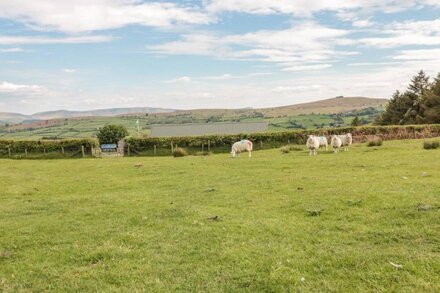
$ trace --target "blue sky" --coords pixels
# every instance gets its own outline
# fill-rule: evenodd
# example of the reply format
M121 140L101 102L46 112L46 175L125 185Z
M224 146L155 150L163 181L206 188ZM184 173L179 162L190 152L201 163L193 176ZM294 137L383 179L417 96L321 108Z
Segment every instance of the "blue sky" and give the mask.
M187 109L191 108L224 107L230 108L279 106L317 100L341 95L389 98L394 90L405 88L411 76L421 69L433 76L440 72L440 0L345 0L341 1L287 0L270 1L266 0L147 1L135 0L0 0L0 112L14 112L29 113L59 109L79 110L116 107L149 106Z

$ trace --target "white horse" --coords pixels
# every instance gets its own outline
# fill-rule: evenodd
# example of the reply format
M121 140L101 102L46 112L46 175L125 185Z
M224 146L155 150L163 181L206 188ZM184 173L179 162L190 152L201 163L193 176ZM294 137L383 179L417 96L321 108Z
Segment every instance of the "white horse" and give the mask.
M253 144L250 140L244 139L242 141L236 142L232 145L231 154L232 157L236 157L236 154L240 154L242 152L247 151L249 155L250 158L252 155L251 153L253 149Z

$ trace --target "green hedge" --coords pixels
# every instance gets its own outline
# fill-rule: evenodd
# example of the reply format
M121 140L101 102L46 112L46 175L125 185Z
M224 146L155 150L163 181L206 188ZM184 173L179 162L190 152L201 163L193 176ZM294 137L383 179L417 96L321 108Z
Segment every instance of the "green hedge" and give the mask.
M229 135L218 135L183 137L151 138L129 138L125 140L127 145L132 150L130 154L137 155L153 155L153 149L156 145L156 155L171 155L171 145L185 148L191 153L201 150L203 143L205 151L210 143L210 148L216 152L229 152L230 148L233 143L242 139L248 139L254 142L254 149L262 149L278 147L287 144L305 144L308 135L312 134L329 136L333 134L337 134L352 133L355 142L362 142L367 141L370 136L380 136L384 140L419 138L424 138L440 136L440 125L417 125L395 126L372 126L350 127L310 130L299 130L280 132L273 132L249 134Z
M84 147L85 154L91 155L92 147L96 147L98 145L96 140L90 139L70 139L68 140L39 140L35 141L27 140L20 141L14 140L0 140L0 157L8 157L11 155L12 158L22 158L26 157L31 158L42 158L69 157L77 155L82 156L81 150L83 145ZM64 155L62 152L64 149Z

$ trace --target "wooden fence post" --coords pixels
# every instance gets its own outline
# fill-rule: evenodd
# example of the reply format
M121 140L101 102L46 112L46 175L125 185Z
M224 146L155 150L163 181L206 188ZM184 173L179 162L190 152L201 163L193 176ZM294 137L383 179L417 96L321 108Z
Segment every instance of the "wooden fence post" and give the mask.
M264 148L263 147L263 142L264 141L260 140L260 149Z
M11 151L10 147L8 147L8 152L10 158L11 156Z
M130 156L130 145L128 145L127 148L127 156Z
M208 152L210 152L210 140L208 140Z
M156 155L157 151L156 150L156 145L153 146L154 151L154 155Z
M25 157L27 157L27 149L25 147Z
M171 144L171 153L174 153L174 147L172 141Z
M46 150L47 149L43 148L43 153L46 154Z
M85 156L85 152L83 144L81 147L82 156L84 159Z
M64 155L65 153L64 147L61 147L62 154Z
M202 141L202 152L204 152L204 143Z

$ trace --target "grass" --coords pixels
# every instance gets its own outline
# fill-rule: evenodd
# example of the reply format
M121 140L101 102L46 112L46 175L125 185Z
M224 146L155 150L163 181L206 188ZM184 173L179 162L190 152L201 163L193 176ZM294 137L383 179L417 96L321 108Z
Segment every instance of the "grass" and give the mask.
M368 148L363 144L354 145L349 151L336 154L322 151L315 157L309 157L306 150L282 154L278 149L255 152L250 160L246 155L233 159L225 154L206 156L121 158L65 160L0 160L0 292L81 291L119 292L124 291L167 292L172 291L243 292L440 292L440 170L438 166L440 151L425 151L420 147L422 140L408 141L390 141L380 148Z

